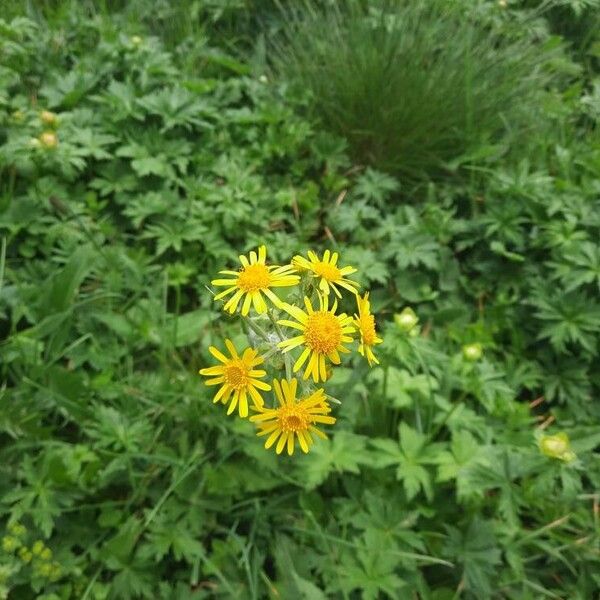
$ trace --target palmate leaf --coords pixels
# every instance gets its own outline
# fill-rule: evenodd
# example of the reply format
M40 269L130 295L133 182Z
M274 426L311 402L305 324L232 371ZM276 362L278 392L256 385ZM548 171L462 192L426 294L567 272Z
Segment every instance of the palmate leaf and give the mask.
M193 125L197 127L201 125L207 128L211 125L205 120L201 119L200 115L213 114L209 104L199 99L196 95L181 87L165 88L140 98L137 102L151 114L159 116L165 122L160 132L165 132L177 126L182 126L189 130Z
M586 242L576 245L564 251L563 255L564 263L550 263L565 286L565 290L568 292L589 284L593 285L600 292L600 244L595 244L591 242Z
M306 489L312 489L323 482L329 474L335 472L341 473L345 472L358 473L361 464L367 461L365 449L367 437L358 435L345 431L337 431L331 440L320 440L316 441L310 452L298 465L299 472L299 479L304 482Z
M465 584L465 588L471 592L476 599L490 598L492 591L491 581L496 567L501 561L501 551L497 546L493 529L490 523L479 518L474 518L465 531L446 524L448 536L445 546L445 550L449 559L462 565Z
M374 531L362 536L360 546L356 549L355 554L345 553L342 557L340 587L347 592L351 592L357 589L361 591L361 598L375 600L380 597L380 593L384 592L392 598L397 597L401 588L405 586L405 582L395 572L398 566L398 558L394 554L395 546L385 534Z
M392 194L400 188L399 182L394 178L389 175L368 167L362 175L358 178L354 190L354 194L363 199L378 205L382 205Z
M401 269L405 269L411 267L423 266L432 269L438 268L440 257L440 246L436 240L428 234L417 230L412 226L401 226L396 229L396 234L391 238L390 242L389 251L393 252L397 266Z
M139 557L145 559L151 559L158 561L171 552L176 560L184 560L188 563L191 564L200 557L204 556L205 552L202 545L190 532L188 523L182 522L174 524L172 522L164 523L157 522L152 524L150 530L147 535L147 543L141 546Z
M344 254L347 263L357 268L364 278L368 281L372 282L385 283L389 276L388 267L385 262L381 261L373 250L366 248L348 248Z
M373 465L381 467L396 465L396 478L403 483L404 489L408 500L412 500L422 490L429 501L433 498L432 477L426 466L434 463L441 450L440 444L432 444L424 434L419 433L403 421L399 427L399 443L392 440L377 438L370 441L375 450L373 454Z
M600 305L583 294L572 292L558 295L554 294L546 296L536 294L532 301L538 310L534 315L544 323L538 335L538 339L549 339L552 345L559 351L564 352L568 343L573 343L581 346L593 355L597 353L597 334L600 330Z
M465 499L474 492L470 475L476 465L489 465L489 459L483 449L472 434L468 431L454 431L449 451L442 451L436 456L435 461L438 466L438 481L445 481L456 480L456 489L458 500Z
M114 578L111 582L111 590L115 597L122 598L125 600L142 597L145 598L155 598L153 587L156 575L152 571L153 562L144 562L138 560L122 566Z
M91 157L97 160L103 160L110 159L112 154L105 149L120 139L113 135L95 131L89 128L78 128L73 131L69 138L69 142L77 146L77 155L84 157Z
M180 223L170 222L164 223L147 225L141 235L142 238L155 240L156 246L156 255L159 256L168 250L172 249L177 252L181 252L184 243L195 241L199 242L204 240L206 229L201 223L195 222L190 222Z

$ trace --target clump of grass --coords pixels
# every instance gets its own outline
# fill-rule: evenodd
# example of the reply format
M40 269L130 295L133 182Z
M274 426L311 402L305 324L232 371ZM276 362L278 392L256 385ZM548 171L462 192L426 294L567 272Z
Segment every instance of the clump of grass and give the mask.
M311 105L327 128L346 137L356 159L411 178L439 172L444 163L475 150L509 126L511 132L529 130L540 116L539 99L554 75L547 65L558 49L546 48L542 42L508 35L504 27L487 25L468 17L467 11L459 11L457 3L408 1L366 3L347 0L323 6L312 2L303 3L301 10L287 11L282 36L275 46L275 70L310 94Z

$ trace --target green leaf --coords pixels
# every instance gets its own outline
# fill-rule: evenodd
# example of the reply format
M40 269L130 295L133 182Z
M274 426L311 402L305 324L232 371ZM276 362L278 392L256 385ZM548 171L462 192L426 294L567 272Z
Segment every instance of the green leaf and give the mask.
M313 489L318 485L324 482L328 475L334 472L341 473L345 472L358 473L360 465L366 462L366 437L343 431L337 431L331 440L318 440L311 449L309 454L299 463L300 477L307 489Z

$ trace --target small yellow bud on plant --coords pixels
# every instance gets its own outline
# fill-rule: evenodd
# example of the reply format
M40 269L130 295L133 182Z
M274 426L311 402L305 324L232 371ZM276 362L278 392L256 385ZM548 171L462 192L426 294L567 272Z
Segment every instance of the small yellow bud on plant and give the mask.
M31 551L25 546L23 546L19 551L19 556L22 561L26 563L29 563L32 559L33 555Z
M42 133L39 137L39 141L43 147L50 149L55 148L58 144L58 139L56 133L49 131L47 131Z
M539 440L539 446L542 453L551 458L555 458L567 462L571 462L576 459L576 454L571 450L569 436L564 432L560 432L554 435L542 435Z
M412 308L407 307L402 310L402 312L394 315L394 320L396 324L401 330L405 332L409 332L417 325L419 321L418 317Z
M40 114L40 118L43 124L49 126L55 126L58 120L57 115L51 111L43 110Z
M4 551L8 552L12 552L18 547L19 543L17 539L11 536L5 536L2 540L2 547Z
M22 537L26 532L26 528L21 524L17 522L16 522L9 524L9 531L14 535L18 537Z
M480 343L475 343L471 344L464 345L462 349L463 355L466 360L474 362L480 360L483 354L483 349Z
M34 555L41 555L45 547L43 541L39 540L38 540L36 541L35 541L32 547L32 551Z
M48 548L47 547L41 552L40 556L42 559L48 561L52 559L52 551Z

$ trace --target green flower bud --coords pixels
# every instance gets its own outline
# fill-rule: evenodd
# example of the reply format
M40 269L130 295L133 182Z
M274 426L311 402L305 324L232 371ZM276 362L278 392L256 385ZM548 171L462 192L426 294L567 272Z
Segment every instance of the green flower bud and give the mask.
M51 111L43 110L40 114L40 118L43 124L47 126L52 127L57 124L57 115Z
M36 540L38 541L35 541L32 547L32 553L35 555L41 555L41 554L45 547L44 542L40 540Z
M2 540L2 547L5 552L12 552L20 545L17 539L11 536L5 536Z
M24 536L26 532L26 528L18 522L15 522L10 524L8 528L11 533L15 536L20 537Z
M36 571L41 575L44 577L48 577L52 574L53 565L49 563L40 563L36 565Z
M26 563L29 563L32 559L33 555L31 551L25 546L23 546L19 551L19 556L22 561Z
M542 453L546 456L567 462L571 462L576 459L576 454L571 450L569 436L564 432L560 432L554 435L542 435L539 440L539 446Z
M45 131L38 138L41 145L42 146L47 149L51 149L55 148L58 144L58 139L56 133L49 131Z
M483 354L483 349L481 343L475 343L471 344L463 345L462 349L463 355L466 360L474 362L480 360Z
M59 564L55 562L51 564L50 579L53 581L58 580L62 575L62 570L60 564Z
M394 315L394 320L399 329L405 332L410 332L418 324L419 318L411 307L407 307L402 310L402 312Z
M47 547L41 552L40 556L42 559L48 561L52 559L52 551L48 548Z

